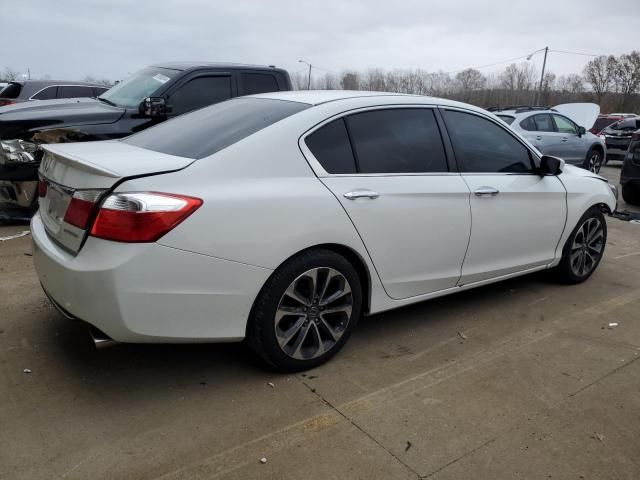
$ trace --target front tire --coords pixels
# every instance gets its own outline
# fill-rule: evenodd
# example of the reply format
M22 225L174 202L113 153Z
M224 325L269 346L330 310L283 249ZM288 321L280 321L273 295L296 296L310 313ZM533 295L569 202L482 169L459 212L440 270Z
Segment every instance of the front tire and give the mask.
M565 244L561 261L555 269L555 273L558 280L564 283L575 284L583 282L591 276L601 261L605 248L607 236L607 224L603 214L598 207L591 207L580 219Z
M326 362L341 349L351 334L361 313L362 291L359 276L349 261L332 251L321 249L306 251L290 259L274 272L263 287L254 303L247 330L247 343L265 361L281 371L294 372L312 368Z
M603 162L603 156L601 152L596 148L592 148L587 154L587 156L583 165L584 168L594 173L598 174L602 166Z

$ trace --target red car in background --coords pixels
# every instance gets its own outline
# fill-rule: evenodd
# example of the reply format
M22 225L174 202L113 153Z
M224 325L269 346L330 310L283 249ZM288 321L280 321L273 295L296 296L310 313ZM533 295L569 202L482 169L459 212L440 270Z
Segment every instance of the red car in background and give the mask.
M612 113L610 114L600 114L596 120L593 126L589 131L590 132L597 135L603 130L610 125L616 122L625 118L631 117L635 117L637 114L625 113Z

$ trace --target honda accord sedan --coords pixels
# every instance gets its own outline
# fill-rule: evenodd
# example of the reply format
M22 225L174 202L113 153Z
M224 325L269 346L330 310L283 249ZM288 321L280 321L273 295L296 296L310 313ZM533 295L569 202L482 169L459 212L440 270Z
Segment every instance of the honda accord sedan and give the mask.
M616 194L602 177L540 153L490 112L462 103L427 97L366 92L307 91L274 93L237 98L187 114L118 141L47 145L39 173L40 208L32 221L35 267L46 294L64 315L85 321L104 339L116 342L210 342L245 341L267 362L282 371L297 371L323 364L344 346L360 317L548 268L566 283L581 283L593 273L602 258L608 233L604 214L616 209Z

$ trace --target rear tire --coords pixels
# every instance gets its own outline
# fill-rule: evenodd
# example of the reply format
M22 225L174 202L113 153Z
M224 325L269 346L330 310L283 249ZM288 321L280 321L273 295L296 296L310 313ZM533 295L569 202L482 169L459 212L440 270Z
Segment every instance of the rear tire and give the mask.
M640 187L634 187L628 183L622 186L622 197L625 202L632 205L640 205Z
M583 167L584 168L594 173L598 174L602 166L603 162L603 156L601 152L596 148L591 148L587 154Z
M307 251L293 257L277 269L266 282L255 301L247 328L247 343L266 362L277 369L286 372L295 372L312 368L326 362L341 349L351 334L361 313L362 293L359 277L354 267L343 257L330 250L321 249Z
M598 207L591 207L580 219L567 240L563 249L563 255L559 264L553 271L557 279L562 283L575 284L583 282L591 276L599 264L604 253L607 237L607 224L603 214Z

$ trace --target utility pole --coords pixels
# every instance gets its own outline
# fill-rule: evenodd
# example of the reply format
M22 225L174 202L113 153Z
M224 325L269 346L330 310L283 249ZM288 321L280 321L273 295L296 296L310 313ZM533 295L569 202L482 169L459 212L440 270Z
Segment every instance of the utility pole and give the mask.
M300 59L299 62L299 63L303 63L308 65L309 68L308 73L308 81L307 90L310 90L311 76L312 65L310 63Z
M541 96L542 89L545 70L548 51L549 49L547 45L544 50L544 56L542 69L539 87L538 90L534 104L534 106L536 106L540 100Z

